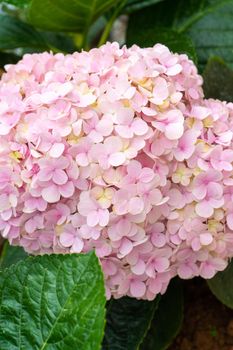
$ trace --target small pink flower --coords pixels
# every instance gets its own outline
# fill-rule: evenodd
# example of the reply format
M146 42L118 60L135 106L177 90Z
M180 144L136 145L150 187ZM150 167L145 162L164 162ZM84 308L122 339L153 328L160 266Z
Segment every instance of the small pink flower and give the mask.
M206 196L209 184L210 186L215 185L221 180L222 176L222 175L219 171L212 169L211 169L207 171L209 172L204 173L206 172L201 173L195 177L193 184L193 193L195 197L199 200L203 199Z
M179 110L171 110L161 115L161 117L157 120L159 121L153 121L152 124L154 127L163 132L164 132L165 136L170 140L176 140L180 138L183 134L184 130L184 118L182 112Z
M129 291L131 296L137 298L142 298L146 291L146 287L144 282L139 277L137 278L132 275L133 276L129 277L123 281L122 281L120 286L118 292L120 295L125 295Z
M186 159L190 158L195 150L195 144L197 139L197 135L195 131L191 130L187 130L182 136L179 140L177 147L176 149L175 147L174 154L175 158L179 161L184 161L182 160Z
M60 157L59 159L41 159L39 162L40 170L37 175L38 176L38 180L43 182L52 180L54 184L59 185L63 185L68 181L68 177L65 171L69 164L68 160L64 157Z
M109 212L107 209L103 209L98 205L97 201L93 200L90 196L89 192L87 190L86 192L82 192L80 196L80 201L78 205L78 209L80 214L86 217L87 221L87 225L91 227L96 227L94 226L99 225L102 227L108 226L107 225L109 221Z
M121 137L126 138L132 138L134 135L141 136L146 134L148 130L148 126L146 122L144 120L137 117L135 119L133 109L128 108L124 108L124 109L120 111L119 115L117 115L116 120L116 124L115 129L118 135L119 134Z
M38 229L43 229L44 227L44 216L40 214L32 216L29 220L27 220L25 224L25 228L26 232L30 234L37 230Z
M42 197L46 202L51 203L55 203L59 201L61 197L68 198L72 197L75 191L75 188L73 182L69 181L64 184L60 185L57 185L50 182L46 182L44 186L41 190L41 193Z
M223 259L217 257L215 258L210 256L210 258L206 261L201 263L200 268L200 274L203 278L208 279L210 279L215 275L216 271L222 271L226 268L227 264Z
M221 186L217 183L210 183L207 185L207 189L206 194L204 199L203 199L197 203L195 208L198 215L202 217L207 218L213 215L215 207L216 208L220 208L224 203L223 194L223 190Z
M210 162L214 169L221 171L225 170L226 171L230 171L233 169L232 165L233 159L233 151L229 149L227 150L223 150L221 146L216 146L213 150L210 155Z
M84 245L83 241L79 235L76 229L71 225L65 225L62 232L59 237L60 244L65 248L69 248L72 254L73 253L80 253L82 250Z
M47 212L45 216L46 219L48 223L51 223L56 225L60 225L64 224L70 214L70 208L66 205L62 203L57 203L55 207Z

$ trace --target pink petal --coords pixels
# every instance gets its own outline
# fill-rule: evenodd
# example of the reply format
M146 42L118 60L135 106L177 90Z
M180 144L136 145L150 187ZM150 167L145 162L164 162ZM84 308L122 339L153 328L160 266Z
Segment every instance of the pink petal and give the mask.
M139 118L137 118L133 121L132 126L132 128L134 132L134 134L138 135L139 136L144 135L146 134L148 130L148 126L146 122Z
M89 161L86 153L80 153L76 156L76 160L77 164L84 167L88 165L89 163Z
M119 249L120 254L120 258L122 258L129 254L132 250L133 249L133 245L131 241L129 239L125 238L123 238L122 241L121 245Z
M105 242L101 246L97 247L96 247L95 251L98 257L102 258L103 257L110 255L112 253L112 249L110 245Z
M99 215L97 211L93 211L89 213L87 217L87 225L91 227L92 227L96 226L99 222Z
M74 235L70 233L66 232L63 233L62 232L59 238L61 244L65 247L71 247L74 241Z
M27 233L31 233L35 231L36 227L35 222L31 219L29 220L25 223L25 229Z
M193 270L188 265L184 264L180 266L179 266L177 270L178 276L183 279L189 279L193 277Z
M84 244L82 240L78 237L75 237L74 242L72 246L71 251L73 253L80 253L82 250L84 246Z
M200 276L206 279L210 279L213 278L216 273L216 269L209 263L207 262L205 262L201 264L200 271Z
M130 284L130 293L131 293L133 297L138 298L139 298L143 297L146 291L146 287L144 283L141 281L137 280L133 280Z
M170 140L175 140L179 139L182 135L184 130L184 127L182 123L172 123L168 125L167 125L165 129L165 136Z
M80 98L80 102L78 104L79 107L87 107L89 105L93 104L96 100L96 95L95 97L92 93L88 93L84 95L81 95Z
M123 233L124 231L124 235L127 236L130 231L132 227L132 225L130 221L126 219L123 218L117 223L115 231L116 230L117 232L121 232Z
M68 181L68 177L66 173L64 173L66 172L60 169L56 169L54 172L52 179L54 183L56 183L58 185L63 185Z
M0 123L0 135L7 135L10 131L11 128L9 128L11 127L5 124Z
M109 221L109 211L107 210L100 210L98 211L99 215L99 225L102 227L108 226L107 225Z
M206 186L202 185L195 185L195 186L192 192L195 197L200 200L201 199L202 199L206 196L207 188Z
M179 64L177 64L173 66L168 68L166 72L167 75L170 76L174 76L178 74L182 71L182 66Z
M142 111L144 115L145 114L147 116L155 116L157 113L154 109L146 107L142 107Z
M155 247L161 248L162 247L166 244L166 236L163 234L155 233L153 234L152 235L151 240Z
M159 257L155 259L154 266L157 272L164 272L169 266L169 260L167 258L163 257Z
M230 229L233 230L233 213L231 213L227 215L227 224Z
M137 265L132 266L131 269L132 272L137 275L141 275L145 272L145 268L146 266L144 261L140 259L139 259L137 263L135 264Z
M212 243L213 241L213 236L209 233L202 233L204 234L200 234L200 241L202 245L208 245Z
M72 182L70 181L63 185L60 185L59 188L60 193L63 197L68 198L72 197L73 193L74 195L75 188Z
M199 106L193 106L191 111L191 115L195 118L202 120L209 116L211 114L211 110L205 107Z
M124 163L126 158L125 159L125 154L122 152L117 152L112 154L111 154L109 158L109 161L110 165L114 166L118 166L123 164Z
M8 110L9 106L8 105L5 101L1 101L0 104L0 114L5 114Z
M153 205L157 205L157 204L161 203L162 197L162 195L160 191L161 190L155 189L151 191L150 192L150 193L148 197L149 202Z
M191 246L194 251L199 251L201 248L200 239L198 237L194 237L196 238L192 239Z
M206 218L208 218L212 216L214 212L214 210L209 204L207 201L203 201L201 202L196 204L195 210L197 214L201 217Z
M52 158L59 158L62 154L64 152L65 146L63 143L55 143L55 145L54 143L50 149L49 154Z
M82 130L82 126L83 122L80 118L78 121L72 124L72 126L73 132L75 136L79 136Z
M129 204L129 211L132 215L136 215L142 212L144 208L144 201L138 197L134 197L130 199Z
M48 181L52 178L53 174L54 173L50 170L52 169L47 168L45 169L43 169L39 171L38 175L38 179L41 181Z
M148 168L143 168L139 176L140 181L144 183L148 183L149 182L153 180L151 179L153 179L155 175L154 176L154 171L152 169Z
M114 127L116 128L115 129L118 134L122 137L125 138L132 138L134 134L132 129L130 129L132 128L126 125L118 125Z
M105 119L101 119L103 120L100 120L96 127L96 129L101 135L106 136L110 135L113 129L113 124L111 120Z
M60 194L57 186L53 185L51 185L48 187L43 189L41 193L44 200L49 203L54 203L59 201L60 199Z
M166 80L163 78L159 77L156 79L156 83L155 86L153 90L153 98L149 100L158 105L160 105L167 99L169 95L168 84Z

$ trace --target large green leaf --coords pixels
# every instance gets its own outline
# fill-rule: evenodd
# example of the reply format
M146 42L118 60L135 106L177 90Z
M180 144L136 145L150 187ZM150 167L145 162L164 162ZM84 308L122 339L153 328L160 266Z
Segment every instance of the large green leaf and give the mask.
M103 276L97 258L92 252L86 255L57 255L30 257L2 271L0 275L1 308L0 313L0 350L7 350L99 350L104 330L105 301Z
M194 43L197 50L199 63L203 67L210 55L216 55L222 57L233 66L233 0L179 0L175 1L171 0L167 0L151 7L147 8L142 11L138 11L132 14L129 23L129 35L134 31L130 28L137 26L146 30L150 29L157 33L157 40L159 33L162 33L164 27L172 29L179 33L188 35Z
M103 350L136 350L141 343L150 325L151 320L158 305L159 301L159 296L153 301L136 300L138 299L124 297L117 300L111 300L108 305L107 312L107 322L105 332L105 336L103 344Z
M107 10L121 2L123 0L52 0L32 0L30 5L28 14L30 22L36 27L48 30L55 31L81 32L86 33L92 23Z
M48 49L47 45L41 34L37 32L34 28L27 24L22 22L17 19L10 16L0 14L0 50L6 50L18 48L27 47L44 50Z
M231 261L231 262L225 270L216 274L215 277L214 277L207 282L211 290L216 297L224 304L229 307L233 309L233 261Z
M127 13L132 13L134 11L139 10L145 7L150 6L164 0L128 0L122 12Z
M206 63L211 56L219 56L223 58L232 68L233 66L233 1L225 1L226 4L218 7L216 10L211 12L203 18L198 21L188 28L186 32L192 39L195 45L197 51L199 64L202 69ZM224 1L221 2L224 4Z
M143 350L163 350L167 349L173 340L180 330L182 324L183 318L183 294L182 283L178 278L173 280L170 284L166 293L161 298L158 308L155 313L154 317L151 323L151 327L140 349Z
M11 265L16 263L21 260L25 259L28 255L23 249L23 248L16 246L12 246L6 241L5 240L3 247L3 249L1 253L0 262L0 269L3 269L10 266Z
M206 66L203 74L204 82L204 93L207 98L214 98L231 102L233 102L233 70L228 67L220 58L214 57L209 60L207 66Z
M61 51L64 52L73 52L75 48L73 41L70 37L61 33L43 32L41 31L39 32L29 25L11 16L5 15L0 14L0 50L10 50L18 48L23 48L25 52L38 52L46 50L51 50L57 52Z

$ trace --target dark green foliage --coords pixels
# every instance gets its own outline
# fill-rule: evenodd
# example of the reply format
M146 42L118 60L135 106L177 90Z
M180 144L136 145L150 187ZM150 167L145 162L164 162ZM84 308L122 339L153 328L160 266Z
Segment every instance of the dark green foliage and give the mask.
M167 292L162 296L158 307L154 315L154 317L151 323L151 326L143 343L140 349L143 350L164 350L168 348L179 331L182 325L183 319L183 293L182 282L177 278L170 282Z
M137 300L133 298L125 297L117 300L112 300L108 303L107 312L107 320L103 345L103 350L136 350L142 341L149 327L155 311L157 309L159 302L159 297L152 301Z

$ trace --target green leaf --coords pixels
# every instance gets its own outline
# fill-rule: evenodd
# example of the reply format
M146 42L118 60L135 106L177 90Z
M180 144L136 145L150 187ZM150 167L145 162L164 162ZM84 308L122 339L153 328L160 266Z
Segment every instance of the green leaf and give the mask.
M190 38L185 35L169 29L165 28L150 28L138 31L137 29L136 21L133 25L131 21L131 25L129 27L127 35L127 44L130 46L134 44L137 44L142 47L149 47L155 45L156 43L160 43L166 45L171 51L179 53L186 53L192 60L196 62L197 60L195 49L192 42Z
M233 1L225 1L226 4L224 5L224 1L218 1L223 4L222 6L217 7L217 9L207 15L192 25L186 32L192 39L195 45L197 52L199 65L202 69L206 63L211 56L219 56L223 58L232 68L233 66Z
M29 21L35 26L46 30L55 31L81 32L86 33L93 22L105 12L122 1L123 0L53 0L32 0L28 13Z
M204 82L204 86L203 86L206 98L212 98L219 99L224 101L233 102L233 70L228 67L220 58L214 57L209 60L207 66L206 66L203 74Z
M207 281L208 285L210 288L213 294L224 304L230 308L233 309L233 261L231 261L231 262L225 270L221 272L219 272L211 279Z
M27 47L39 49L44 50L49 49L45 41L41 35L34 28L27 24L22 22L17 19L10 16L0 14L0 50L6 50L18 48Z
M49 32L40 31L40 33L50 50L51 50L55 52L72 53L77 50L77 48L74 44L74 41L72 37L66 34L61 33Z
M164 350L168 348L180 330L183 320L183 294L182 283L178 278L171 281L167 291L161 298L158 308L155 313L155 315L151 323L151 327L140 349L143 350Z
M139 10L145 7L150 6L164 0L128 0L122 12L127 13L131 13L137 10Z
M159 297L152 301L137 300L137 299L126 297L124 297L117 300L110 300L107 310L107 322L105 332L105 336L102 350L136 350L142 341L150 325L151 320L158 305L159 301Z
M104 327L105 303L103 275L97 258L93 252L85 255L79 254L30 257L23 261L4 270L0 275L1 306L0 313L0 350L6 350L95 350L100 348Z
M203 67L209 57L215 55L222 57L233 66L233 0L166 0L146 9L133 13L129 21L129 29L137 23L138 28L143 28L143 30L153 30L157 35L156 40L161 32L162 33L164 27L168 28L177 32L188 36L193 42L197 51L199 64Z
M17 7L23 8L27 6L31 1L32 0L0 0L0 3L7 3L13 5Z
M51 50L55 52L73 52L75 48L73 41L70 37L61 33L41 32L36 31L33 27L11 16L5 15L0 15L0 19L1 23L0 30L0 50L10 50L18 48L23 48L25 52L40 52L46 50Z
M23 249L23 248L16 246L12 246L6 241L5 240L4 244L0 259L0 269L3 269L10 266L10 265L15 264L19 261L25 259L28 255Z
M96 47L98 44L99 39L101 35L101 34L106 27L108 22L105 16L100 16L92 25L89 31L87 40L91 48L92 47Z

